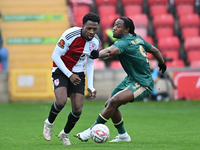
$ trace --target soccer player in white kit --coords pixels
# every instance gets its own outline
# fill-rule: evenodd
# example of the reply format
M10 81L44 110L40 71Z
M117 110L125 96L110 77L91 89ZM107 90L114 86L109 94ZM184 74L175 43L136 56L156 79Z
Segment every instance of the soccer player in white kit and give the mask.
M53 52L52 57L53 62L52 75L52 79L56 101L52 104L51 109L47 118L44 123L43 135L46 141L50 141L52 136L52 131L54 122L56 118L59 113L64 107L67 102L67 98L70 97L71 101L71 105L72 109L68 116L67 122L63 129L60 133L58 137L63 141L63 145L71 145L68 135L75 125L79 119L82 112L84 101L85 80L85 76L84 71L86 67L87 80L88 82L88 90L92 98L96 98L96 91L93 85L93 74L94 70L93 63L93 59L98 58L98 49L100 41L96 33L100 23L100 17L92 12L85 15L82 20L82 27L73 27L65 31L60 38Z

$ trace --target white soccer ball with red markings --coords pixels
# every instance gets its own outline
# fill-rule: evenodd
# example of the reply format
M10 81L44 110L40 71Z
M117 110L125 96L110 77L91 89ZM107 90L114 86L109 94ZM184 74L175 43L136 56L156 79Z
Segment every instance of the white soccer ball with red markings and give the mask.
M96 124L91 130L90 137L91 135L92 140L96 142L97 143L103 143L107 141L110 135L110 133L109 129L106 125L102 124Z

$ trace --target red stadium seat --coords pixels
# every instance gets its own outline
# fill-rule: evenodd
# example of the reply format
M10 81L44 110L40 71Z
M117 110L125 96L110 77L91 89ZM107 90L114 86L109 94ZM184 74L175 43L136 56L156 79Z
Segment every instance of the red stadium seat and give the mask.
M176 12L177 16L185 15L189 14L193 14L194 12L194 5L190 4L179 4L181 5L177 5L176 8Z
M134 23L135 27L143 27L147 28L148 26L149 21L147 15L145 14L139 14L135 15L131 15L127 16L131 19L132 19L133 23Z
M110 68L113 69L122 69L123 67L121 65L120 61L116 60L112 61L110 64Z
M165 37L170 37L174 35L174 29L171 27L159 27L155 29L155 34L157 39Z
M172 36L170 37L162 38L158 39L158 48L161 52L164 51L179 51L180 49L180 42L178 37L176 36Z
M169 4L169 0L147 0L148 5L149 7L153 5L161 5L159 4L164 5L162 4L166 5Z
M180 60L174 60L170 62L166 62L167 67L170 68L175 68L178 67L176 68L185 67L185 65L184 61L179 59Z
M154 17L153 20L153 26L155 30L157 27L170 27L174 28L174 18L172 14L162 14L164 15L159 15Z
M152 5L150 8L150 13L151 17L158 16L156 15L168 14L168 9L166 5L165 4L163 5Z
M125 5L124 8L124 15L127 16L139 14L142 14L142 6L140 5L131 4L129 5Z
M106 16L107 17L109 15L116 14L117 10L117 9L116 5L100 5L98 8L98 13L100 17L105 17Z
M196 61L191 61L190 63L190 67L196 67L200 68L200 60L194 60Z
M196 37L190 37L185 39L184 46L185 51L196 50L200 51L200 36Z
M189 14L187 15L183 15L179 17L179 26L182 30L183 27L199 27L200 26L200 22L199 15L197 14Z
M146 36L142 37L144 40L153 45L154 45L154 42L152 37L150 36Z
M195 0L174 0L174 5L176 6L182 4L190 4L194 5L195 4Z
M149 22L148 18L146 14L136 14L138 15L133 15L127 16L131 19L132 19L135 26L135 30L136 34L138 34L142 36L142 37L147 36L148 32L148 26Z
M189 62L194 61L195 61L199 60L200 62L200 51L192 50L190 51L188 51L187 54L187 58Z
M136 4L137 5L142 5L143 4L143 0L121 0L121 2L123 6L128 5Z
M82 26L82 19L84 15L90 12L90 5L86 4L81 4L77 3L76 5L73 5L72 10L73 15L74 17L73 16L74 20L74 25L77 26Z
M92 0L69 0L70 5L73 7L75 5L80 4L84 4L91 5L92 4Z
M135 29L135 33L140 35L140 36L144 37L148 35L148 29L143 27L140 27L136 26Z
M186 28L182 28L181 33L182 31L182 38L184 39L190 37L196 37L200 35L199 32L199 28L197 27L184 27Z
M117 0L95 0L95 3L98 8L100 5L104 5L111 4L116 6L117 4Z
M150 53L146 53L149 60L155 59L154 58L154 56Z
M179 51L162 51L162 54L164 58L175 60L179 60Z

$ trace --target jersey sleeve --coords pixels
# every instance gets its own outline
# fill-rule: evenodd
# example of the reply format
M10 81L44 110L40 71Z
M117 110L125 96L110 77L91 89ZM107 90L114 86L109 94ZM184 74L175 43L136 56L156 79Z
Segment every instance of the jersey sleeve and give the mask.
M140 36L140 37L144 42L145 51L148 51L146 52L150 51L150 50L152 47L152 45L148 42L145 40Z
M125 52L126 50L126 48L128 45L126 42L119 39L111 46L114 46L118 48L119 50L119 54L121 54Z

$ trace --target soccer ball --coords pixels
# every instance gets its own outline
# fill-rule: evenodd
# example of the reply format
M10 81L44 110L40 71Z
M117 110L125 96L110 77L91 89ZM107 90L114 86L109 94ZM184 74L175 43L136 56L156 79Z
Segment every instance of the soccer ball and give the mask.
M90 137L91 135L92 140L96 142L97 143L103 143L107 141L110 135L110 133L109 129L106 125L102 124L96 124L96 126L95 124L91 130Z

